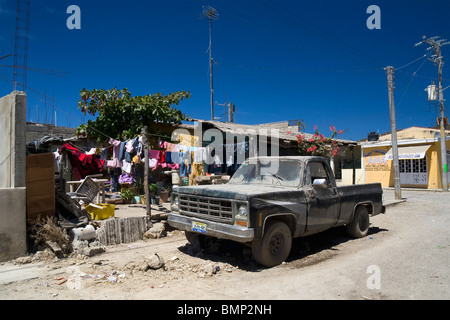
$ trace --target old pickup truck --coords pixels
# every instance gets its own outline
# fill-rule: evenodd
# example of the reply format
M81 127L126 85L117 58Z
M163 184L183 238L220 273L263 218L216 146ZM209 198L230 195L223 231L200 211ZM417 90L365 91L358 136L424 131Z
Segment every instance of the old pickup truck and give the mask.
M345 226L350 235L357 238L367 236L369 227L369 217L385 211L382 201L382 184L376 183L360 185L336 186L335 178L326 159L321 157L285 156L287 157L263 157L247 159L238 169L228 183L220 185L183 186L173 190L171 200L171 211L168 216L168 222L171 226L184 231L188 240L192 242L200 237L208 237L232 240L250 245L254 259L261 265L269 267L282 263L289 255L293 238L311 235L338 226Z

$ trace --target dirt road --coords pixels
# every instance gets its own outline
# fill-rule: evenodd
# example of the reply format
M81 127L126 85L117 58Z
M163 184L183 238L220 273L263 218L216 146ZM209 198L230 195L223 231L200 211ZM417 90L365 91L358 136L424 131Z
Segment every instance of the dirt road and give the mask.
M317 235L295 240L289 259L283 264L273 268L262 268L253 261L249 249L229 242L223 242L211 252L197 252L179 231L170 232L167 237L108 247L105 253L89 258L76 257L23 264L0 263L0 299L89 300L166 299L201 300L292 299L450 299L450 257L449 253L450 195L441 192L419 191L403 191L402 195L407 201L388 208L387 214L372 217L370 233L367 237L355 240L348 237L344 228L336 228ZM164 259L164 268L144 270L143 261L156 257ZM393 197L393 190L385 190L386 198Z

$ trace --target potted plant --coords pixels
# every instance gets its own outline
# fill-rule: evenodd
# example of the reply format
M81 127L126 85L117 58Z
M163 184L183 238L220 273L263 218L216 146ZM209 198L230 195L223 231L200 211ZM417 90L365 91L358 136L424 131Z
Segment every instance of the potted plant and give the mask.
M169 197L169 193L171 188L169 186L168 188L162 187L161 191L159 192L160 200L162 203L167 202Z
M156 203L156 199L155 199L157 192L157 188L158 190L157 184L153 183L148 186L151 200L151 203Z
M130 189L126 188L128 189L123 189L120 194L122 199L123 199L124 203L131 203L134 197L134 192Z

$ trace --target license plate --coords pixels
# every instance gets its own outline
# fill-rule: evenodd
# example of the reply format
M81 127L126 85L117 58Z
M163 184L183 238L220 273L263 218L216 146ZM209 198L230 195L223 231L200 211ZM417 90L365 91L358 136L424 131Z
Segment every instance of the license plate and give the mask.
M206 233L206 224L193 221L192 224L192 229L194 232L205 233Z

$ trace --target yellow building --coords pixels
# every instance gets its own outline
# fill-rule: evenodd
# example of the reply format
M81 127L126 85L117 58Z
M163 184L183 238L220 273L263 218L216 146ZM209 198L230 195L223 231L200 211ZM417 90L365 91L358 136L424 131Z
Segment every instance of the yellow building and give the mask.
M442 189L442 181L441 176L442 172L441 159L440 130L420 127L411 127L409 128L397 131L397 140L399 159L400 183L402 187L422 188L431 189ZM394 187L394 179L391 134L381 135L377 141L367 141L361 143L361 161L364 179L365 183L379 182L384 187ZM450 130L446 130L446 135L447 163L450 164ZM448 181L450 181L450 174L447 172Z

